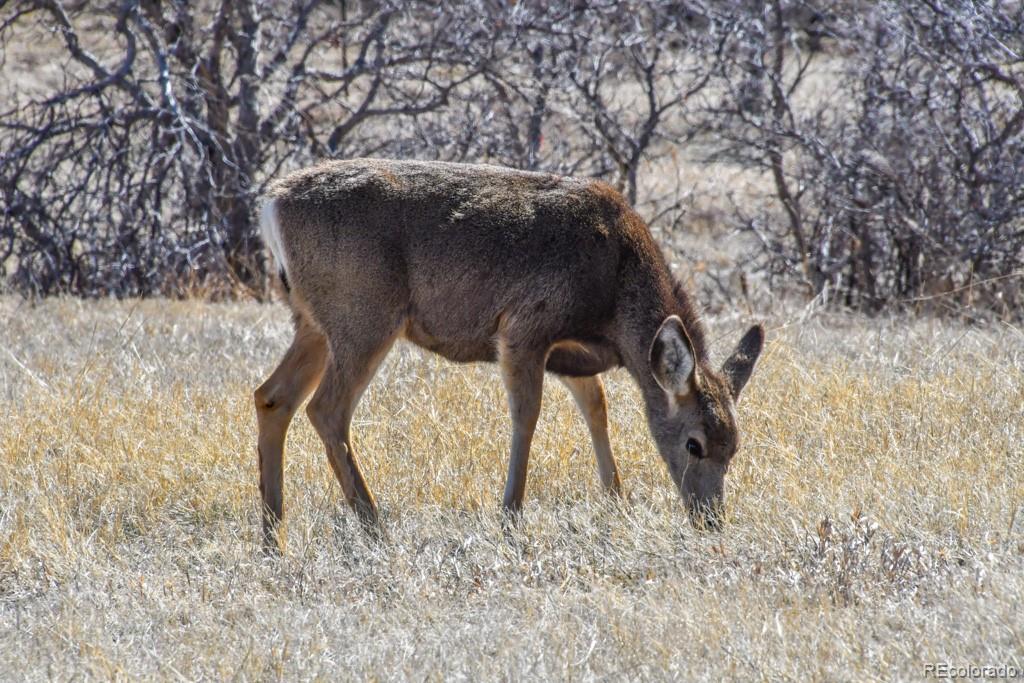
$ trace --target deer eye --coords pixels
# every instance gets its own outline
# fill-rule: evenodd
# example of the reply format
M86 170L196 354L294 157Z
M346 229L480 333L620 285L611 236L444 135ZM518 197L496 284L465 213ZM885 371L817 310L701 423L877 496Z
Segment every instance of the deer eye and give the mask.
M689 454L698 459L704 457L703 447L701 445L696 439L691 438L686 441L686 449Z

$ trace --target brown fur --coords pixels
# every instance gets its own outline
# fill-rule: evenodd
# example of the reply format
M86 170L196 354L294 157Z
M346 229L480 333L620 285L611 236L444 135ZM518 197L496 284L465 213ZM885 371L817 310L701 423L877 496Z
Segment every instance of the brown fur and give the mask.
M637 380L648 404L651 425L663 456L672 466L668 401L652 377L648 355L654 335L669 315L681 319L697 366L694 395L689 398L719 457L728 461L736 442L729 384L709 367L704 330L695 306L671 275L645 224L616 191L601 182L480 165L364 159L326 162L290 175L272 186L268 195L275 202L290 302L298 321L297 346L315 328L328 347L325 375L308 408L349 499L371 521L377 510L355 462L347 427L356 401L395 338L401 337L454 361L497 361L502 365L515 427L505 507L517 510L522 501L529 444L539 407L543 370L598 382L569 384L591 427L605 485L616 490L619 482L609 450L598 442L606 438L604 396L596 374L623 364ZM268 508L268 529L280 519L279 463L281 456L275 421L261 415L261 459L277 463L268 467L276 488L263 494ZM274 377L257 394L257 404L272 392ZM302 400L297 391L289 404Z

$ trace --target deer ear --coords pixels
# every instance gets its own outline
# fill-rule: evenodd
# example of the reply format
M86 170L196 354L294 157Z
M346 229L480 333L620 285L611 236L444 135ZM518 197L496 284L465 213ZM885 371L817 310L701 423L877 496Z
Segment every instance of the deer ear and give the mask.
M682 396L689 393L697 382L695 360L691 343L680 318L674 315L665 319L655 336L649 352L649 363L653 376L661 388L667 392L676 396Z
M764 341L764 331L762 325L755 325L749 329L740 341L736 349L723 365L722 372L730 386L730 390L734 400L738 399L739 394L751 376L754 366L762 350Z

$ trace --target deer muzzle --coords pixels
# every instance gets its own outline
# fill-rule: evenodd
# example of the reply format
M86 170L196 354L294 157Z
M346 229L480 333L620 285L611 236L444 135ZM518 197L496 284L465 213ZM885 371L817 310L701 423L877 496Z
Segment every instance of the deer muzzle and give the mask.
M708 459L697 459L691 457L681 481L680 487L682 496L689 510L690 520L694 527L700 529L717 530L721 528L724 516L724 488L725 466Z

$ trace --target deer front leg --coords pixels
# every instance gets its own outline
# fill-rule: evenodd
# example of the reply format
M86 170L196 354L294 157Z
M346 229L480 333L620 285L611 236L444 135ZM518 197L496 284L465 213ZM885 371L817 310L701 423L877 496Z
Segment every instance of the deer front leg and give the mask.
M541 353L524 352L509 344L503 342L499 347L499 361L508 396L512 426L511 449L508 474L503 499L503 508L509 512L516 513L521 509L525 491L530 446L540 410L543 383L544 357Z
M612 451L608 434L607 404L602 381L598 375L586 377L558 377L569 390L585 419L590 432L595 453L601 482L605 490L612 494L621 494L621 482Z

